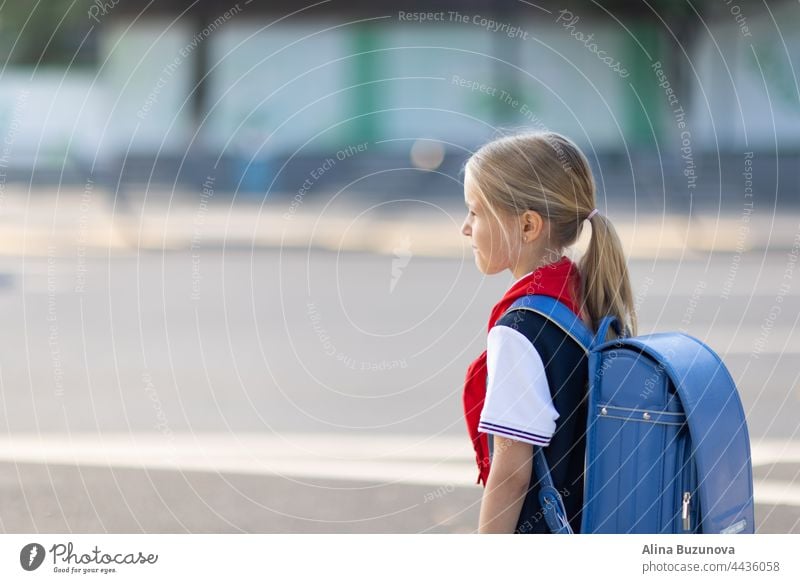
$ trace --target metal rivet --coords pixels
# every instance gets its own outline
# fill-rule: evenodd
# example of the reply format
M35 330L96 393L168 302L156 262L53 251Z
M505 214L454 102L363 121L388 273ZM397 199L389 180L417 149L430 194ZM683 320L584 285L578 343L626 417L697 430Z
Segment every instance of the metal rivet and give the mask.
M648 420L652 417L651 416L648 412L644 412L643 414L643 418L646 420Z
M607 415L608 413L608 411L606 407L603 407L601 410L601 414L603 415Z

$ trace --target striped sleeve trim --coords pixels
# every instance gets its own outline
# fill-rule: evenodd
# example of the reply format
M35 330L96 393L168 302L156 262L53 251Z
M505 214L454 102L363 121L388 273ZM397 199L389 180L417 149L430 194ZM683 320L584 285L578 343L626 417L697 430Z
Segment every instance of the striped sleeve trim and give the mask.
M510 437L536 445L544 446L549 445L551 438L536 434L484 421L479 421L479 431Z

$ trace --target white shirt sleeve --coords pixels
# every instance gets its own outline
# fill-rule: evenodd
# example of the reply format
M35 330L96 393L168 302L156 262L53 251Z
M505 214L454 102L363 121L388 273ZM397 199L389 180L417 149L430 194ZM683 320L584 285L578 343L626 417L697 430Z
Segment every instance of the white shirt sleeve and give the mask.
M516 329L499 324L491 329L487 338L487 390L479 424L479 431L496 435L544 447L548 445L556 427L556 421L560 416L554 407L542 359L530 340Z

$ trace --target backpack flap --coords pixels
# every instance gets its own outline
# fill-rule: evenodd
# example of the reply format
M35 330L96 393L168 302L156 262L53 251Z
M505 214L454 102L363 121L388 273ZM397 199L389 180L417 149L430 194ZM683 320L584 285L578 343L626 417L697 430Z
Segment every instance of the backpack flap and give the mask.
M599 351L610 346L638 349L652 358L665 370L676 390L685 413L691 439L697 474L701 513L702 533L754 533L754 518L750 446L745 415L734 383L727 369L716 353L698 339L682 333L657 333L611 341L594 348Z

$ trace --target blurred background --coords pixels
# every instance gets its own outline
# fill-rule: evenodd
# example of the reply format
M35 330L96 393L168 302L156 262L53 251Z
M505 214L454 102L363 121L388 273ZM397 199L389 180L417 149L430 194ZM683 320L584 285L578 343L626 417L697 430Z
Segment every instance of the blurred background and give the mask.
M595 172L598 206L616 225L629 257L642 333L679 329L702 339L721 355L742 392L752 441L759 532L800 532L800 385L798 381L800 182L800 6L795 0L499 1L320 2L75 0L0 3L0 525L4 532L474 532L482 490L460 409L465 366L484 349L488 312L514 279L509 272L488 278L478 272L460 228L465 215L461 168L471 152L490 139L515 131L549 129L568 135L583 148Z

